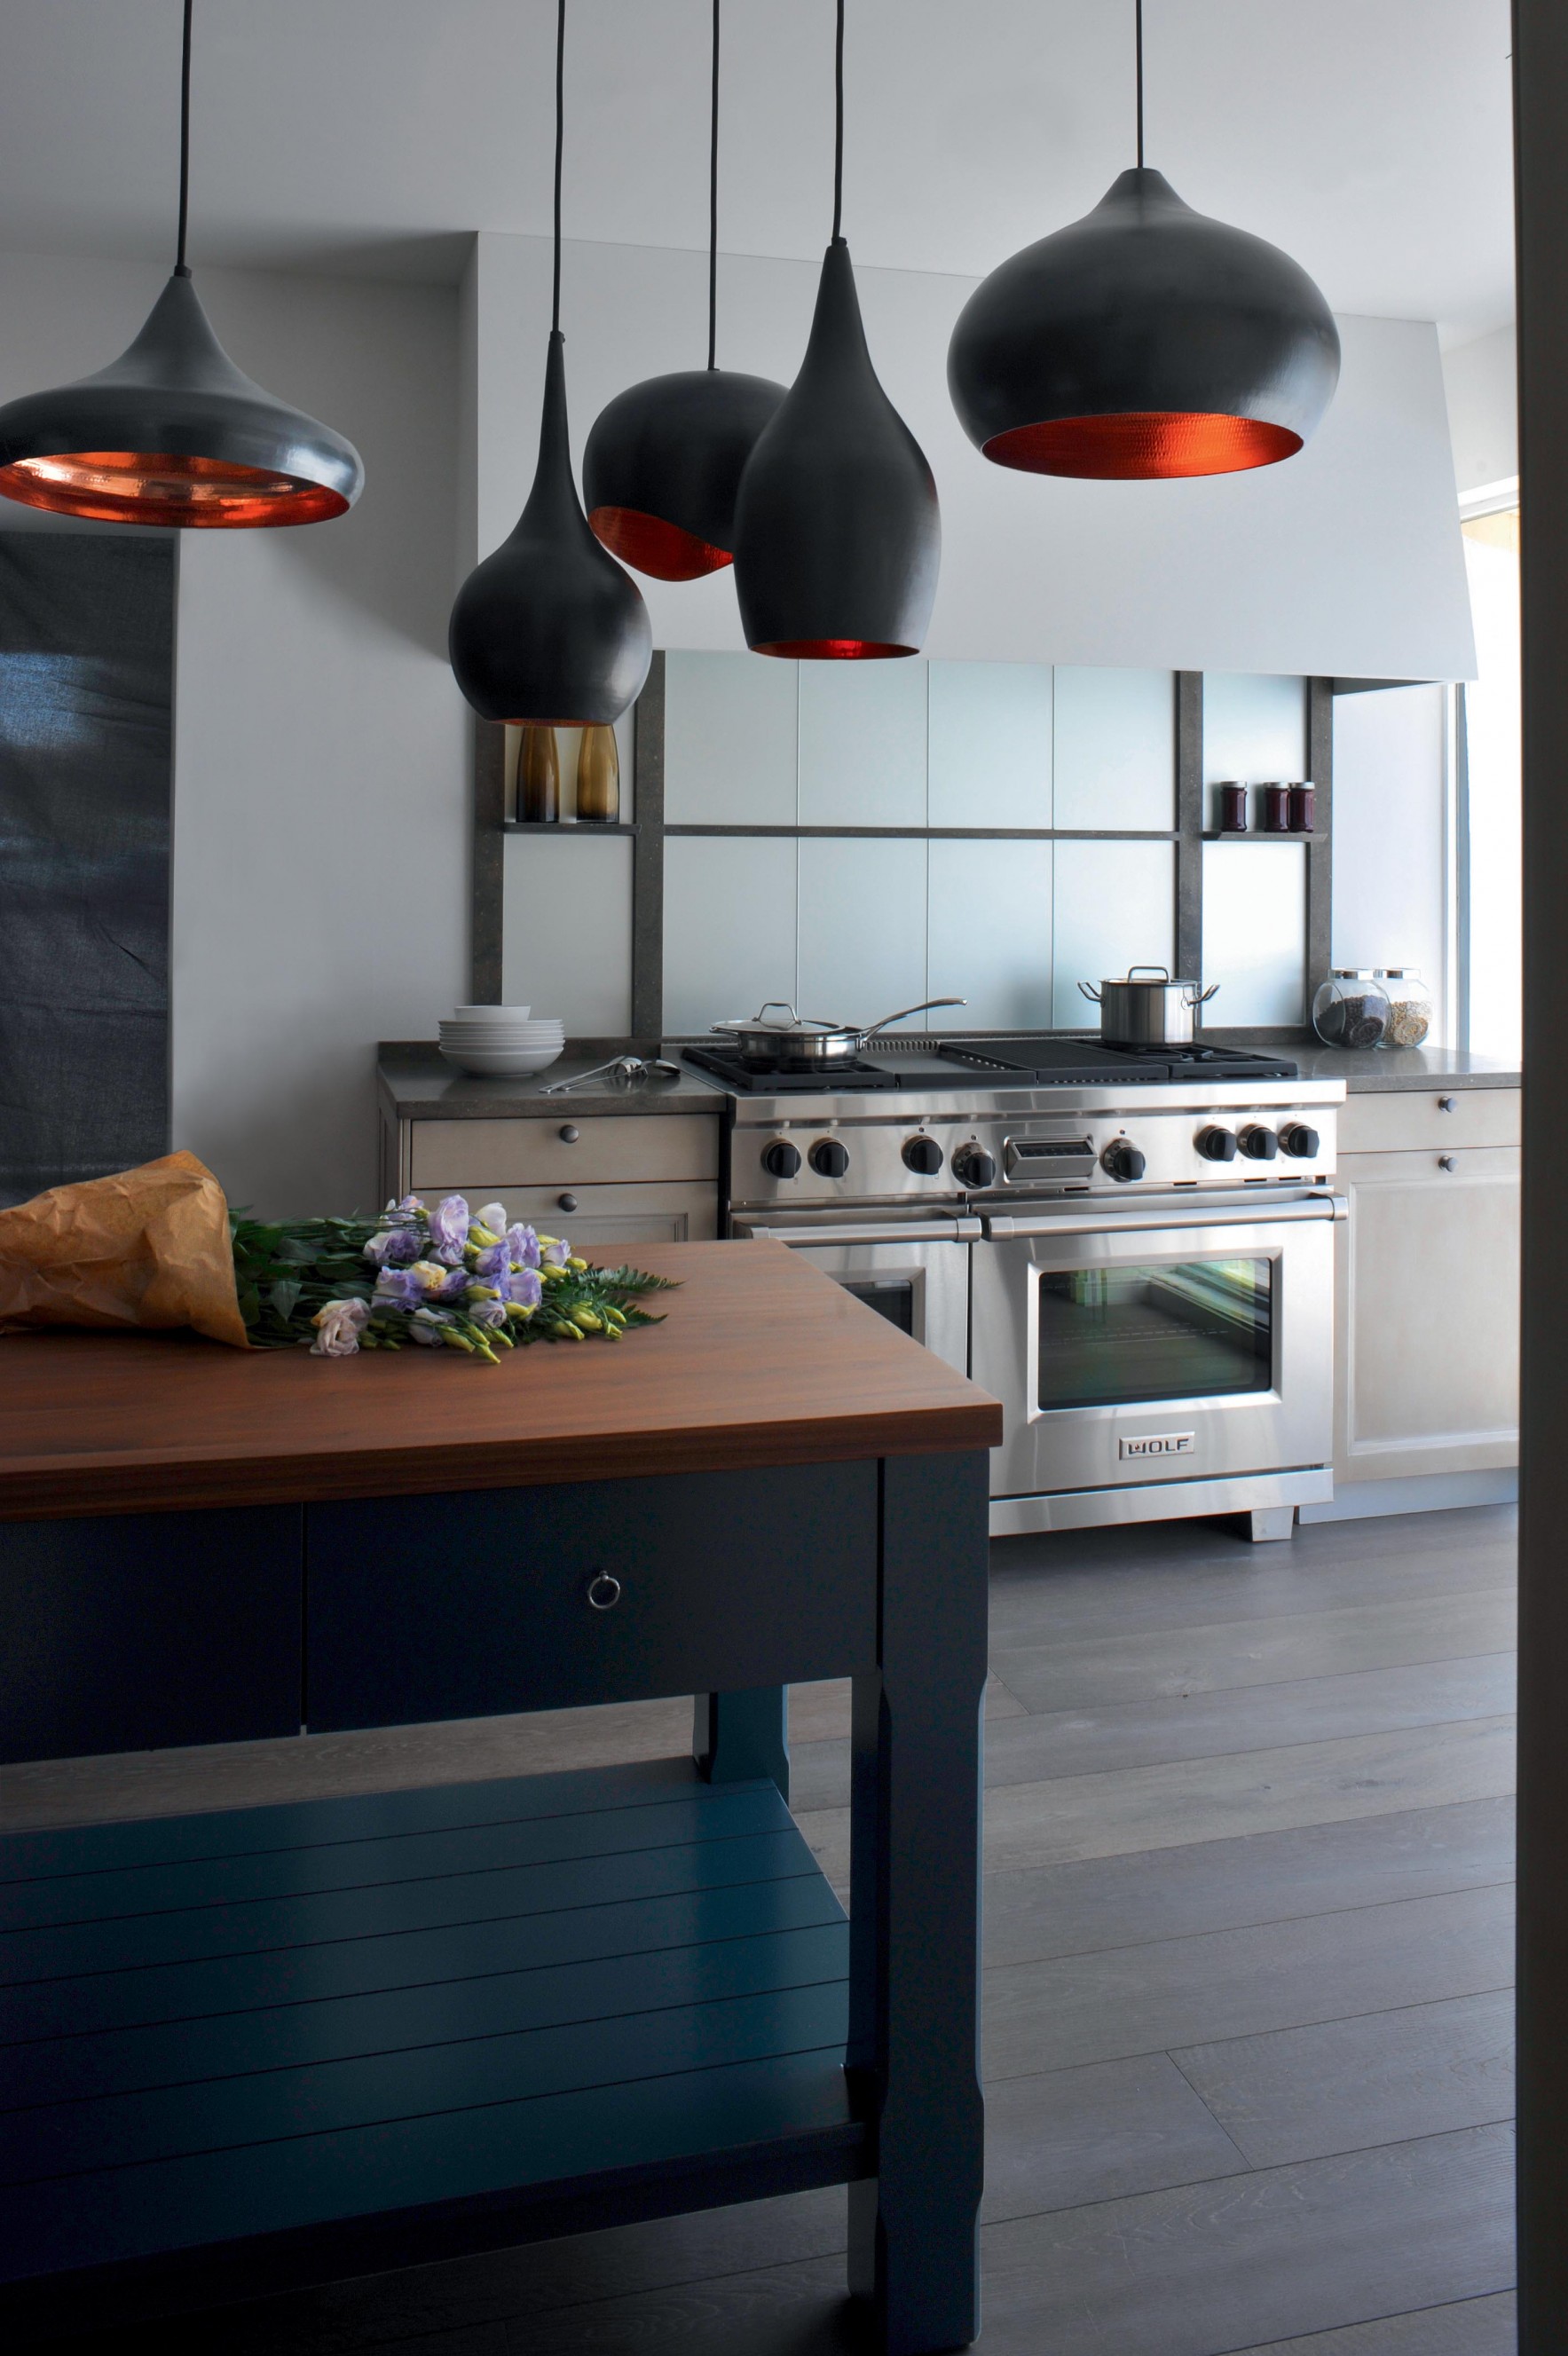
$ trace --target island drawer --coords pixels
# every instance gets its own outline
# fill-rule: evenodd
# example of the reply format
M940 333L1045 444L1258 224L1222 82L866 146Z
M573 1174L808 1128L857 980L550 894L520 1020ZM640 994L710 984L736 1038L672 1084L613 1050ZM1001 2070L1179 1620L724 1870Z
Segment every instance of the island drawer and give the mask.
M306 1718L312 1730L424 1721L827 1678L874 1667L876 1656L876 1465L862 1462L439 1494L317 1505L307 1508Z
M537 1119L414 1122L411 1138L412 1183L416 1191L434 1190L452 1171L485 1172L493 1186L563 1186L572 1183L717 1180L719 1147L718 1119L709 1116L575 1117L565 1100L559 1110Z
M1520 1142L1521 1100L1519 1088L1486 1087L1349 1094L1338 1119L1338 1144L1341 1153L1513 1146Z

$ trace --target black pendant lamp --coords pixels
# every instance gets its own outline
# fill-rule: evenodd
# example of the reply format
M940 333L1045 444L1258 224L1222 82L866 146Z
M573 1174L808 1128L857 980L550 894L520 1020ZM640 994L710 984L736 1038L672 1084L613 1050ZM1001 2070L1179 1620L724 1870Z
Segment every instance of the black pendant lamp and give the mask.
M529 498L511 535L468 575L455 602L449 625L449 656L459 687L472 708L487 720L537 726L600 725L617 720L641 691L651 659L651 627L639 588L599 543L582 511L571 469L560 315L565 0L558 0L553 306L537 467Z
M331 429L272 396L238 369L220 348L195 292L187 261L192 0L184 0L177 253L173 274L135 340L109 368L64 387L21 397L0 408L0 495L30 507L98 520L203 528L257 528L310 523L341 515L354 503L363 484L363 466L352 444Z
M907 656L918 652L934 602L941 549L937 487L922 451L879 385L866 346L848 248L842 236L843 0L838 0L835 58L835 148L833 234L824 260L811 336L800 373L773 420L763 431L743 475L736 508L736 580L746 644L756 652L789 658L849 659Z
M625 562L656 578L681 582L710 573L732 562L736 498L740 477L758 435L785 398L785 387L757 376L720 369L715 366L720 0L713 0L708 359L706 369L670 373L635 384L611 400L594 424L584 456L584 488L589 520L599 540Z
M1143 0L1135 0L1137 159L1088 216L1011 257L984 280L959 315L947 365L952 402L969 437L995 463L1022 470L1080 477L1137 479L1215 475L1267 466L1294 455L1316 429L1337 388L1340 354L1337 329L1321 291L1294 260L1262 239L1190 210L1158 171L1144 166Z

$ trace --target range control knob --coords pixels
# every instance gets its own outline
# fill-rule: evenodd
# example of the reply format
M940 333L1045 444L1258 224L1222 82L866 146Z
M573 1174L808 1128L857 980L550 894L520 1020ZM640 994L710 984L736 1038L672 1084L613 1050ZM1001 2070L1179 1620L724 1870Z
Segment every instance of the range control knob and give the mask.
M953 1155L952 1169L961 1184L972 1191L985 1191L995 1183L996 1167L993 1156L977 1144L968 1144L961 1147Z
M1147 1166L1144 1153L1127 1141L1117 1140L1107 1146L1101 1156L1101 1164L1109 1175L1118 1182L1130 1182L1142 1178Z
M927 1136L915 1136L907 1141L902 1149L902 1160L907 1168L915 1173L929 1176L938 1174L943 1167L943 1152L936 1140Z
M1283 1152L1290 1157L1308 1159L1316 1157L1320 1150L1320 1134L1308 1124L1294 1122L1287 1125L1280 1131L1279 1143Z
M1222 1127L1211 1125L1204 1129L1196 1139L1197 1150L1201 1156L1212 1162L1230 1162L1235 1158L1237 1151L1237 1139L1233 1132Z
M1279 1140L1273 1130L1259 1125L1250 1125L1240 1131L1239 1141L1241 1152L1253 1160L1267 1161L1276 1158L1279 1148Z
M785 1141L779 1141L767 1147L762 1155L763 1168L772 1176L782 1179L793 1178L800 1170L801 1158L797 1147Z
M825 1139L811 1147L809 1157L811 1166L821 1176L837 1179L843 1176L849 1167L849 1155L844 1146L834 1139Z

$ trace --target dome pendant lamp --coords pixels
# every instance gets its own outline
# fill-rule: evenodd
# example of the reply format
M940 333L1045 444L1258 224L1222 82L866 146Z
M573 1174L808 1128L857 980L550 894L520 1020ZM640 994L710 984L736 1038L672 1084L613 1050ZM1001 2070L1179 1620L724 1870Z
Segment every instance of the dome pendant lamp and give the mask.
M713 0L708 358L706 369L673 372L635 384L610 402L595 423L584 454L584 487L589 520L599 541L627 564L660 580L686 582L732 563L736 498L742 471L759 434L785 398L785 388L771 380L715 366L720 0Z
M174 273L136 338L118 359L94 375L54 390L17 398L0 410L0 495L37 509L102 521L208 528L275 527L313 522L343 515L360 493L364 470L353 445L331 429L273 397L237 369L220 346L194 289L187 262L192 0L184 0L177 252Z
M780 409L761 434L743 476L736 509L736 581L747 646L762 654L813 659L862 659L917 654L929 619L940 567L940 527L937 490L926 458L879 384L867 350L848 248L842 236L843 0L837 1L833 233L824 260L810 339L800 371Z
M1269 466L1294 455L1311 435L1337 389L1340 354L1338 334L1323 294L1294 260L1260 238L1190 210L1158 171L1144 166L1143 5L1135 0L1137 159L1088 216L1011 257L983 280L961 313L949 349L949 387L961 423L987 458L1015 469L1076 477L1140 479L1214 475Z
M545 727L603 724L614 722L639 694L651 663L651 627L639 588L594 537L579 500L571 470L560 313L565 0L558 0L553 304L537 467L528 500L511 535L468 575L455 602L449 625L449 657L459 688L473 709L489 721Z

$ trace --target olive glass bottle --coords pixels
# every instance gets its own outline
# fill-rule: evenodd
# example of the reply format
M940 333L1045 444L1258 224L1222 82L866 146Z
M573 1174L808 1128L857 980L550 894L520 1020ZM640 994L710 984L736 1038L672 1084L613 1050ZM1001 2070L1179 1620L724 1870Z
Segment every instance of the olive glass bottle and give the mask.
M523 725L517 769L517 805L519 819L528 823L557 822L560 816L560 765L555 731L548 725Z
M619 819L619 775L618 754L613 724L594 724L584 728L579 749L576 777L576 817L583 823L617 824Z

